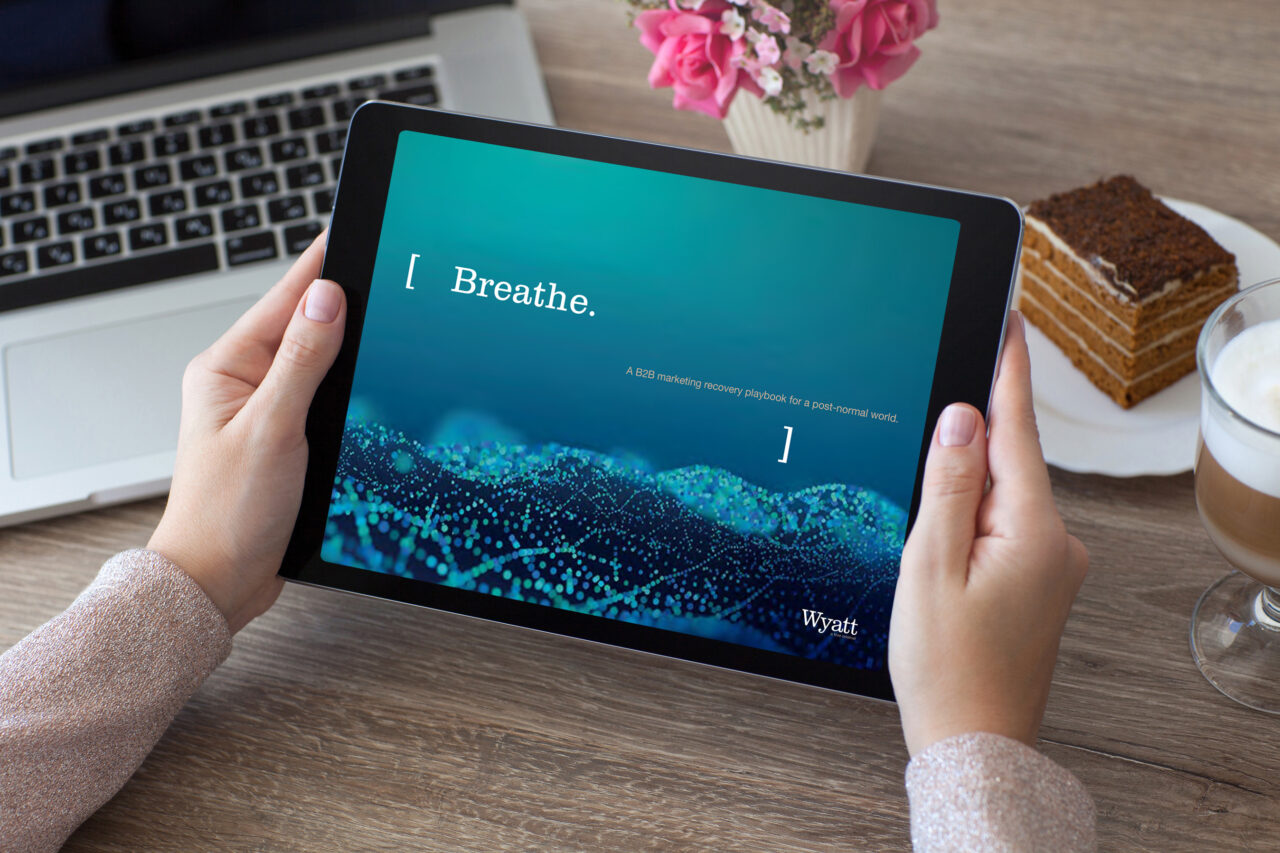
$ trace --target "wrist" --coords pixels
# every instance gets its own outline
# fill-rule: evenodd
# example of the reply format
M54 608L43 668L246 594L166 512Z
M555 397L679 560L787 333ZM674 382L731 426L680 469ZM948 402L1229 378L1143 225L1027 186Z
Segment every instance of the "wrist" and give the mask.
M1020 742L1035 749L1039 724L1005 714L988 712L975 714L950 713L928 721L910 721L907 714L903 714L904 738L910 757L916 756L937 742L960 735L980 732L998 735Z
M179 543L166 537L158 528L146 545L147 550L155 552L179 568L196 583L227 621L231 623L236 607L232 594L218 583L219 573L205 570L200 560Z

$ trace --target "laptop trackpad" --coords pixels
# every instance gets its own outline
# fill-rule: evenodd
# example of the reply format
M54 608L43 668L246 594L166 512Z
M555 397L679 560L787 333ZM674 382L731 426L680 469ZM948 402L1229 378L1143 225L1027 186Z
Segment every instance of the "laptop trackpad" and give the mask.
M181 402L181 379L187 362L224 332L254 301L251 297L226 303L144 318L11 345L4 350L12 471L15 479L36 477L176 449Z

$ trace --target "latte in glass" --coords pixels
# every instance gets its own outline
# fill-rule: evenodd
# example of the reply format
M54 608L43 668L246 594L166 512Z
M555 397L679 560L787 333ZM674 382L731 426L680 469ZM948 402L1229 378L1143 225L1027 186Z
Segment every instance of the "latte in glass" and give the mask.
M1225 557L1237 568L1269 586L1280 587L1280 320L1272 320L1242 329L1224 345L1212 364L1210 383L1227 406L1204 405L1202 412L1201 439L1196 462L1195 486L1197 502L1205 528Z

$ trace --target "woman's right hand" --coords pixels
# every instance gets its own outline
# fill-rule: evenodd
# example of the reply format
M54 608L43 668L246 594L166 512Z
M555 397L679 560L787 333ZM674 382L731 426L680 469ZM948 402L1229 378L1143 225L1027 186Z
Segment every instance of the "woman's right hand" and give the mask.
M909 753L915 755L934 742L953 735L977 731L1001 734L1033 745L1044 712L1060 640L1070 608L1087 572L1088 554L1079 540L1067 533L1054 504L1032 409L1029 362L1022 316L1012 314L991 406L990 437L984 433L982 415L970 405L952 404L941 415L928 453L919 514L904 549L890 629L889 664Z

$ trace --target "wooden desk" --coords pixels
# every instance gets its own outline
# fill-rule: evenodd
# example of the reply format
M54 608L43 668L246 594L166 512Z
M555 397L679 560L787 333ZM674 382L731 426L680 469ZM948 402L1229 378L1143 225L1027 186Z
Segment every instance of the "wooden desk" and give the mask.
M191 701L134 779L70 841L67 850L626 850L902 850L910 844L902 774L906 756L893 706L337 593L290 586L275 609L239 635L234 654ZM1280 19L1271 0L967 0L942 3L942 27L924 37L920 64L889 91L870 172L1000 193L1024 201L1112 173L1131 171L1159 192L1212 205L1280 239ZM1200 677L1188 654L1188 619L1198 595L1226 569L1196 518L1189 476L1119 480L1054 472L1056 495L1069 526L1089 547L1094 565L1069 624L1042 734L1044 751L1082 777L1097 801L1102 847L1117 850L1276 850L1280 817L1280 723L1227 702ZM728 144L718 123L669 109L669 93L647 91L647 62L617 0L524 0L559 119L563 126L720 149ZM161 500L0 531L0 647L6 647L66 606L111 552L144 543L163 506Z

